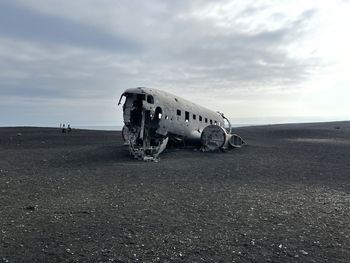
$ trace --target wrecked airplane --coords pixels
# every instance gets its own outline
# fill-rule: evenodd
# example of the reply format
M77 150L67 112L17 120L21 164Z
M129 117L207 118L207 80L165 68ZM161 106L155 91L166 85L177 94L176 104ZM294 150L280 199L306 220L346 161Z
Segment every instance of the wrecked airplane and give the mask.
M122 130L122 134L124 141L129 147L130 155L138 159L148 161L157 161L159 155L166 147L170 140L175 143L182 143L186 145L199 145L203 151L214 151L237 147L241 147L245 142L237 135L232 133L232 128L228 119L221 112L215 112L177 96L161 90L140 87L125 90L121 96L118 105L120 105L124 96L123 112L124 126Z

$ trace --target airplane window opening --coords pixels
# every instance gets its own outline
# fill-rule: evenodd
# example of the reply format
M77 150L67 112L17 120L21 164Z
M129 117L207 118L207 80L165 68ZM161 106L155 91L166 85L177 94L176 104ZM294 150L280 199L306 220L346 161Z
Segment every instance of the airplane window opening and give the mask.
M193 114L193 119L196 120L196 116L197 115Z
M202 119L202 116L199 116L199 120L201 123Z
M162 109L159 107L157 107L155 111L154 117L155 116L159 121L161 119L162 115Z
M147 95L147 102L151 104L154 104L154 99L152 95Z
M214 121L214 124L217 125L217 121Z
M177 111L177 115L180 116L181 116L181 110L178 109Z
M167 121L169 119L168 115L166 115L165 118Z
M212 122L214 121L210 120L210 124L214 123Z
M188 122L189 122L189 116L190 116L188 111L185 111L185 121Z
M205 123L208 123L208 119L206 117L205 119Z

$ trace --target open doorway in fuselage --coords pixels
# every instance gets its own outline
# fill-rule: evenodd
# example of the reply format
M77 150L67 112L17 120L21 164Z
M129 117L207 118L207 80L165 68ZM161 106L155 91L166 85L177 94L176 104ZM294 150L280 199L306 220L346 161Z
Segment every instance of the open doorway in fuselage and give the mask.
M132 126L141 126L142 119L143 103L144 99L145 101L145 95L143 94L136 94L136 98L131 98L133 99L132 108L130 114L130 122Z
M157 146L159 143L159 139L161 136L156 133L157 130L160 126L160 121L162 117L162 111L161 107L156 107L154 114L151 115L151 113L149 110L145 110L145 134L144 139L148 141L149 141L150 145L153 146Z

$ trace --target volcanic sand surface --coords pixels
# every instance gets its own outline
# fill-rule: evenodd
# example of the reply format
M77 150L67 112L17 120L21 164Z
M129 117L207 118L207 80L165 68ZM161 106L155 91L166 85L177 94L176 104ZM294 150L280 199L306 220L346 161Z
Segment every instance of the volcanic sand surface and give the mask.
M166 262L220 261L225 262L350 262L350 123L346 122L276 125L238 128L234 131L247 141L248 146L222 153L204 153L190 149L169 149L161 155L161 159L158 163L133 160L128 155L128 149L123 145L120 132L76 130L69 134L62 134L59 129L39 128L0 128L0 262L123 262L127 261Z

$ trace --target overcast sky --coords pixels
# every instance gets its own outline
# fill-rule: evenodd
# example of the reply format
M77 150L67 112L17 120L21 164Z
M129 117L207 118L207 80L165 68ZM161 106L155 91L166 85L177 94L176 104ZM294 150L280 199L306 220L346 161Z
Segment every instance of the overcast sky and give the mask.
M334 120L350 120L350 29L350 1L342 0L296 1L218 0L214 1L200 0L183 1L163 0L118 0L0 0L0 125L28 125L55 126L63 122L78 125L122 125L122 109L116 105L120 95L124 89L143 86L166 90L214 110L221 110L235 123L265 123Z

